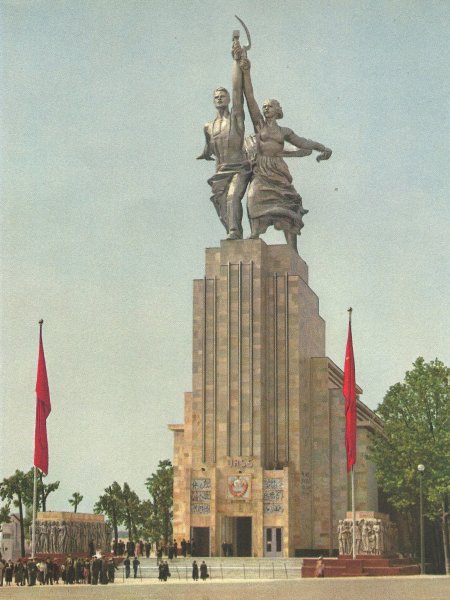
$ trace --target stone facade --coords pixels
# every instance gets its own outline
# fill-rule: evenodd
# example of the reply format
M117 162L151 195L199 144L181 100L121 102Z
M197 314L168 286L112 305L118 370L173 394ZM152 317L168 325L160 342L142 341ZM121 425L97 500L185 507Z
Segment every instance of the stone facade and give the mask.
M194 282L193 351L193 391L185 395L185 424L168 426L174 433L174 538L193 538L202 554L220 555L223 542L231 544L235 553L250 556L292 556L313 551L333 551L338 549L337 524L348 508L349 486L346 470L344 401L341 393L343 373L325 354L325 324L319 313L318 298L308 285L308 266L288 245L266 245L262 240L222 241L220 248L206 249L205 277ZM373 468L364 458L358 460L356 472L358 510L377 510ZM380 425L375 415L358 400L358 447L363 455L371 430Z

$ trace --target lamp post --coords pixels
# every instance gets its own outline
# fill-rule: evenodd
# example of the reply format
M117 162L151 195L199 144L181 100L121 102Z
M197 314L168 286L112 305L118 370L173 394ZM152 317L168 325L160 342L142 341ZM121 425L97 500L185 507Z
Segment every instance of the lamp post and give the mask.
M423 510L423 475L425 468L424 464L419 464L417 467L419 473L420 491L420 543L421 565L421 575L425 574L425 567L424 544L424 533Z

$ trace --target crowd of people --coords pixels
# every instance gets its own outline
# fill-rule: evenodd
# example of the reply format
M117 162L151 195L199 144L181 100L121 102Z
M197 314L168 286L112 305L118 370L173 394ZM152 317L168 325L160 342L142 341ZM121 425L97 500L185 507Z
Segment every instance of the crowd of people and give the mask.
M90 559L68 557L61 563L54 559L50 558L39 560L20 558L16 561L5 561L0 558L0 585L12 586L13 581L18 586L25 586L62 584L93 584L91 585L114 583L117 567L112 558L103 558L95 556Z
M138 577L140 565L140 557L149 557L153 553L156 558L158 567L158 580L167 581L171 576L169 564L163 557L172 560L180 556L186 558L195 556L195 541L183 539L180 544L175 539L166 544L160 542L153 545L148 541L125 541L119 540L112 545L112 553L116 560L111 557L95 555L93 545L89 544L89 554L92 558L84 558L68 556L64 559L60 556L56 557L36 558L20 558L15 561L10 560L6 561L0 557L0 586L7 585L28 586L61 584L89 584L93 585L114 583L116 574L118 559L123 565L125 579L130 578L132 569L134 578ZM204 560L199 566L195 559L192 564L192 579L197 582L199 578L204 581L209 577L207 565Z
M172 540L166 544L160 543L152 544L152 542L139 540L135 541L128 540L126 543L120 539L112 544L112 551L115 556L144 557L149 558L153 551L159 562L165 556L170 560L179 556L187 557L188 556L195 556L196 549L194 539L187 541L184 537L179 544L176 539Z

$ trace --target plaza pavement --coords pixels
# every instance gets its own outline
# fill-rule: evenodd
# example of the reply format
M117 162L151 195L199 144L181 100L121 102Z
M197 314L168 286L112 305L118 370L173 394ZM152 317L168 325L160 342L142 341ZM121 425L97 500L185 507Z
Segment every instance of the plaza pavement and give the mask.
M68 600L150 600L305 600L450 600L450 576L424 576L306 579L288 580L226 580L213 582L173 581L163 583L153 579L133 580L100 586L73 585L69 586L60 585L49 586L0 588L0 600Z

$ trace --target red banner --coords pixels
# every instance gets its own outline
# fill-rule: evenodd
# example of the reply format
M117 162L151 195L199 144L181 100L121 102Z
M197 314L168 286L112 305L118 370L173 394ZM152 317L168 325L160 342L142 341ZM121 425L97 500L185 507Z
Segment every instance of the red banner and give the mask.
M42 323L40 323L39 351L36 388L36 412L35 435L34 465L40 469L44 474L48 474L48 446L46 422L47 418L51 411L50 397L46 367L42 338Z
M351 323L349 322L344 371L343 392L345 400L346 431L345 434L345 443L347 455L347 471L351 471L352 466L356 463L356 390L355 369L352 336Z

